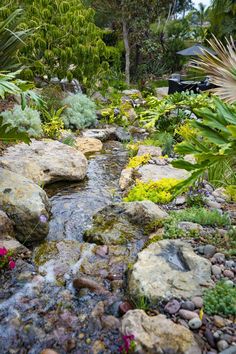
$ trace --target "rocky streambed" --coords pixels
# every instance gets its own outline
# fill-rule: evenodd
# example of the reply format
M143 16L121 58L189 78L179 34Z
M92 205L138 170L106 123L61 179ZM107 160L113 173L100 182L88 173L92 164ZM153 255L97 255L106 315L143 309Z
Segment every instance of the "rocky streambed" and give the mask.
M210 354L217 353L232 354L236 352L235 325L232 318L202 314L202 297L204 290L213 286L216 280L224 278L232 285L235 280L236 264L234 260L227 259L212 245L201 246L193 239L150 241L150 231L154 224L158 229L168 217L168 212L150 201L123 203L118 181L129 155L119 141L108 141L103 144L90 141L91 145L87 163L83 155L72 148L56 144L57 150L48 143L33 143L34 164L38 167L31 172L31 160L17 161L17 166L11 167L14 160L23 151L14 150L0 160L0 165L10 181L18 181L8 186L6 177L4 187L0 188L1 203L11 220L4 213L0 214L0 244L13 247L18 255L15 270L0 273L0 353L60 354L69 353L117 353L127 349L133 336L138 353ZM57 183L45 186L46 193L31 181L40 181L40 185L49 180ZM86 139L90 139L92 134L104 141L104 132L91 131ZM149 173L156 168L153 163L146 166ZM197 226L190 223L182 223L184 229ZM15 207L17 197L25 206ZM18 238L23 244L19 244L13 237L15 230ZM24 247L31 240L30 250ZM22 196L25 189L27 189L27 198ZM155 165L161 170L159 159ZM65 183L64 179L71 179L71 183ZM203 234L204 229L197 225Z

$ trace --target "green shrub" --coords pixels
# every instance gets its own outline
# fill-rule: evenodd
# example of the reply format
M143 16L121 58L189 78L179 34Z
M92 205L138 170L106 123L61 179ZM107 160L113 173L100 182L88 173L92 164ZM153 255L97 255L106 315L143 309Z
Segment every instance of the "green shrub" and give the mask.
M149 154L145 154L140 156L135 156L129 159L129 164L128 162L127 168L136 168L142 165L147 164L150 159L151 159L151 155Z
M210 289L206 291L203 298L204 302L204 309L207 314L212 315L218 314L219 315L225 315L227 316L232 315L236 315L236 290L235 286L228 285L228 284L223 281L219 281L213 289Z
M230 226L230 219L228 215L229 214L223 213L222 214L217 210L210 210L203 208L193 207L187 209L181 210L177 212L173 212L170 214L175 215L175 216L178 220L179 221L183 221L194 222L204 226Z
M78 94L68 96L68 97L63 100L63 104L67 106L62 117L66 128L75 129L82 129L90 127L95 124L96 118L96 107L95 103L86 96L86 95L78 93Z
M171 193L171 189L178 183L179 183L179 180L170 178L164 178L160 180L155 182L154 181L150 181L146 183L141 181L137 181L136 185L131 189L128 195L124 200L125 202L138 201L149 200L155 203L159 203L163 204L168 203L173 199L173 197Z
M42 134L42 127L40 117L40 113L36 110L29 107L26 107L23 111L20 105L15 105L12 111L7 111L0 113L3 118L3 122L12 125L12 127L16 127L21 132L27 132L30 137L40 137Z
M54 139L58 139L60 135L60 130L64 128L64 124L62 120L61 115L65 107L63 107L57 110L51 109L50 111L44 110L43 111L44 122L43 127L44 134L48 137Z
M236 185L230 185L226 187L226 192L230 198L233 202L236 202Z

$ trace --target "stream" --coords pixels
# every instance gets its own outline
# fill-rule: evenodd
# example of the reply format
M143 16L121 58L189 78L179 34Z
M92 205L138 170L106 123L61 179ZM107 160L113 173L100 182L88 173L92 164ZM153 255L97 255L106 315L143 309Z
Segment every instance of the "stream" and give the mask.
M96 318L90 316L91 312L98 303L107 299L105 295L86 292L79 297L72 285L71 273L63 285L50 282L43 274L39 274L31 259L18 259L15 269L0 275L0 283L4 285L0 289L0 354L40 354L44 348L52 348L60 354L71 353L117 353L120 342L120 334L118 329L104 329ZM83 242L83 233L92 223L92 218L95 213L107 205L121 200L121 195L119 189L119 179L121 171L127 162L128 154L121 143L111 141L104 144L103 152L90 155L87 177L83 182L70 184L58 183L47 187L46 191L52 203L52 214L49 233L46 242L53 241L59 242L63 240ZM89 246L86 254L90 255Z

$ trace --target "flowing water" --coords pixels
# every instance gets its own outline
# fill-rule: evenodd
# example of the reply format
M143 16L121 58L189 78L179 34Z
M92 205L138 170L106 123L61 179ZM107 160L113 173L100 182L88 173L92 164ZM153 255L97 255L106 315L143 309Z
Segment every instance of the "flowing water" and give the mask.
M18 260L16 268L11 272L0 274L0 354L39 354L45 348L53 348L61 354L70 353L91 353L91 341L98 347L93 352L102 353L117 353L120 335L118 330L104 330L96 320L90 317L90 313L96 304L103 299L104 295L99 295L91 293L80 297L76 294L72 286L72 279L69 277L63 286L51 282L44 276L36 271L34 264L30 261ZM104 151L90 156L87 178L83 182L70 184L56 184L49 187L47 191L52 203L52 216L47 241L72 240L83 242L82 237L84 230L91 225L92 217L98 210L111 203L120 200L119 183L120 173L127 161L127 153L119 142L109 142L104 145ZM102 351L101 338L108 351Z

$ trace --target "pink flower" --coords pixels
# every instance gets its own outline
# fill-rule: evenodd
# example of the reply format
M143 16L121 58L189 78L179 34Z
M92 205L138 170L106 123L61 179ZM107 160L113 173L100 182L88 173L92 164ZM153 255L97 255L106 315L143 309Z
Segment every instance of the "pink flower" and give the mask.
M9 267L11 270L15 268L16 263L12 260L9 262Z
M44 215L40 215L39 219L41 223L46 223L47 221L47 217Z
M0 248L0 256L5 256L7 254L7 250L4 246L3 248Z

